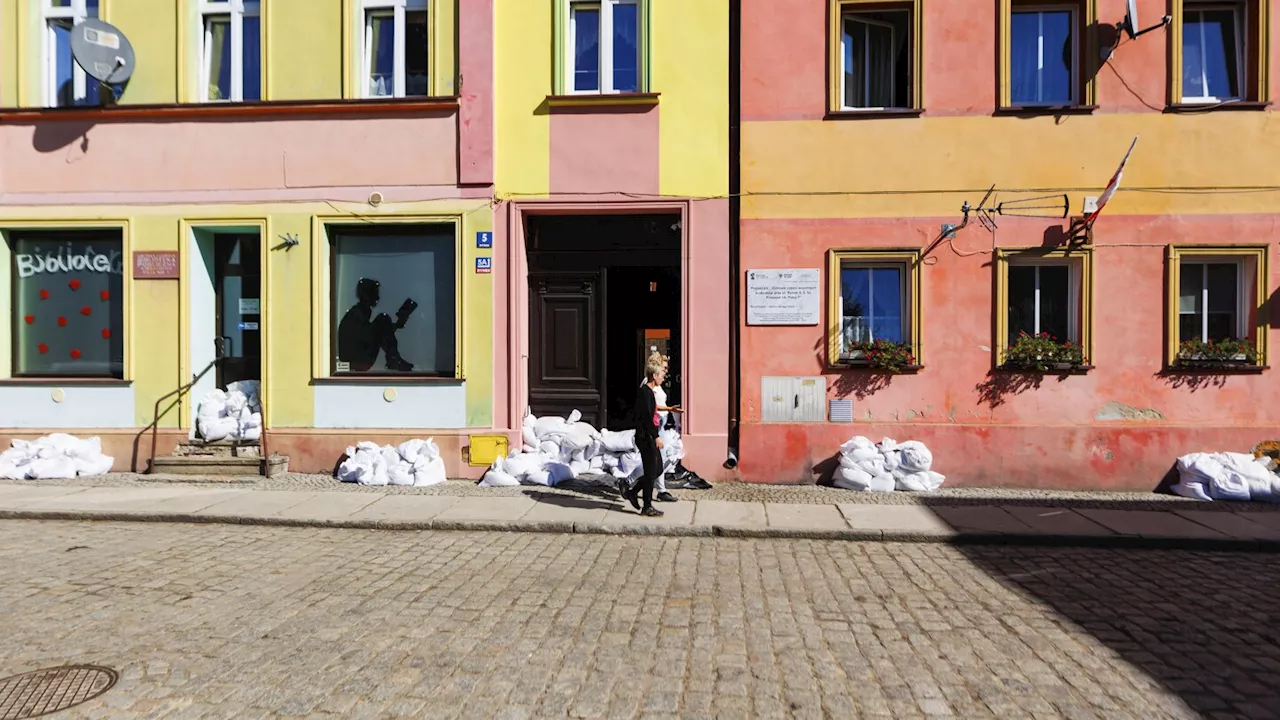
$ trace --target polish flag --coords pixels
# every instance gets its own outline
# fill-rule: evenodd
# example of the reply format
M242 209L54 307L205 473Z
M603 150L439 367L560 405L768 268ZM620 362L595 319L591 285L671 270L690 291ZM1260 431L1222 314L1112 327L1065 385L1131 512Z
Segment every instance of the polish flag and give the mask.
M1087 226L1094 222L1101 212L1104 207L1115 193L1120 183L1126 165L1139 138L1135 136L1121 163L1102 194L1098 199L1096 209L1084 219L1084 225Z

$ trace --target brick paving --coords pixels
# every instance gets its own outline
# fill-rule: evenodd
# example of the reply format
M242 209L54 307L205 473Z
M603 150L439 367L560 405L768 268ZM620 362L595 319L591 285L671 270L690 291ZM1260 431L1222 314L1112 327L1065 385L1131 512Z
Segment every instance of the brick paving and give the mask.
M1280 558L1263 554L1061 548L953 547L948 545L497 533L420 533L302 528L4 521L0 531L0 675L67 663L97 663L120 669L121 683L103 696L68 712L65 717L470 717L817 717L1110 718L1280 717L1280 607Z

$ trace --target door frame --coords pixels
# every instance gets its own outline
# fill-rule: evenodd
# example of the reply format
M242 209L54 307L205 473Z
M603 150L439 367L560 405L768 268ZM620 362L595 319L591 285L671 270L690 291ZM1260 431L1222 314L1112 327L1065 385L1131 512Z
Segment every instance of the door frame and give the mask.
M690 260L690 199L646 202L622 201L514 201L507 203L507 302L509 309L507 336L508 352L508 422L511 430L518 430L529 407L530 377L530 334L529 275L525 221L531 215L675 214L680 216L681 322L682 333L690 324L689 289L693 270ZM691 387L696 380L688 356L689 343L681 342L681 363L684 387ZM696 417L696 408L685 408L683 423L686 429L691 428Z
M196 259L192 254L200 252L196 231L226 233L236 231L260 234L259 251L261 265L260 290L261 317L259 330L261 343L260 395L263 399L263 426L270 427L271 403L264 401L268 397L270 357L270 342L269 297L272 276L269 256L271 243L270 220L266 217L246 217L242 218L212 217L207 218L195 216L181 219L179 225L179 287L178 308L180 337L179 368L179 386L190 382L193 374L204 368L192 368L191 345L191 263ZM199 397L179 403L179 428L191 428L194 419L192 407Z

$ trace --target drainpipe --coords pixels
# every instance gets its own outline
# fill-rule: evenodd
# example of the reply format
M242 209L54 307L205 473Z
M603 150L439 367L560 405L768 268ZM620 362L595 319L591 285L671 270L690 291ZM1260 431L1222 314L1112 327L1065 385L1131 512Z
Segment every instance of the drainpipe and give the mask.
M730 0L729 5L729 260L729 405L728 450L724 465L725 469L735 469L738 464L739 433L741 404L740 321L740 287L741 283L740 260L741 175L740 138L741 40L741 0Z

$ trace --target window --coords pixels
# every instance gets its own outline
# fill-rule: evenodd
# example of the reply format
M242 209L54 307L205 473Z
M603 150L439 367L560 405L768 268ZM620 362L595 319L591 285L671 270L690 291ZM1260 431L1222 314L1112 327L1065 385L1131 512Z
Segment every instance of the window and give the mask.
M329 226L331 242L332 374L343 376L413 375L443 377L456 377L456 302L457 275L455 230L449 223L368 227Z
M99 0L41 0L43 23L43 104L48 107L60 107L76 105L95 105L99 103L100 91L98 82L86 74L73 58L71 50L72 28L88 18L98 18Z
M15 232L10 234L12 262L11 274L13 298L12 337L12 373L18 377L124 378L123 241L120 231L81 231L77 232Z
M872 252L840 250L831 252L829 277L830 297L829 359L832 365L857 365L862 361L862 346L879 341L887 341L908 346L918 364L920 347L919 328L919 252L915 250Z
M1188 104L1210 104L1241 101L1264 101L1267 96L1267 78L1269 34L1269 3L1263 0L1220 0L1216 2L1184 0L1174 0L1172 96L1176 102Z
M920 108L919 2L868 3L863 0L835 0L833 4L832 77L832 109L839 111L898 110Z
M199 9L201 28L199 45L201 101L209 102L230 101L255 101L261 99L262 59L260 4L257 0L200 0Z
M1013 105L1028 106L1042 105L1059 106L1076 104L1076 66L1077 56L1074 9L1069 7L1017 10L1012 11L1010 27L1010 100Z
M430 95L429 70L429 45L428 0L358 0L359 16L359 59L360 69L357 75L360 95L367 98L389 97L400 98Z
M641 56L642 16L641 0L599 0L585 1L569 0L565 48L565 86L568 94L601 94L642 92Z
M1085 362L1089 362L1091 351L1092 252L1087 247L1068 250L1048 250L1039 248L997 250L996 259L997 285L997 364L1005 366L1007 349L1017 344L1023 333L1029 336L1045 335L1059 343L1070 343L1081 350Z
M1266 322L1259 319L1259 306L1267 297L1267 252L1265 247L1193 248L1181 247L1170 250L1170 363L1194 358L1184 358L1183 343L1221 343L1225 341L1240 341L1255 352L1260 365L1265 348Z

